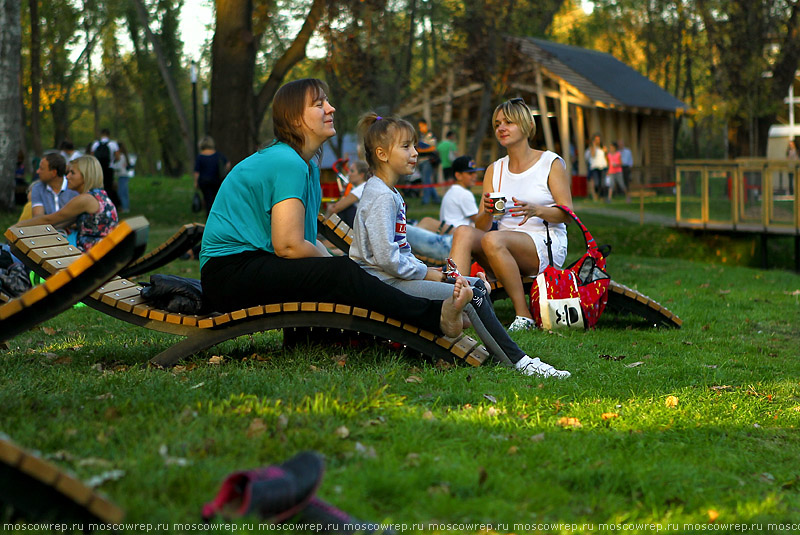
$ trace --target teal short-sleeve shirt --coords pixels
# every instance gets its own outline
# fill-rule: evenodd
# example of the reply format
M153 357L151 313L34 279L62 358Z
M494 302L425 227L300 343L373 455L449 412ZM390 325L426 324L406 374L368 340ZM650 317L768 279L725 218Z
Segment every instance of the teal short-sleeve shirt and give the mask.
M204 230L200 258L201 268L209 258L227 256L249 251L261 250L274 253L271 229L272 206L284 200L297 197L306 207L304 235L307 241L315 244L317 233L317 217L321 202L321 188L319 180L319 169L316 162L306 163L294 149L282 142L278 142L255 153L242 161L231 170L222 183L211 210Z

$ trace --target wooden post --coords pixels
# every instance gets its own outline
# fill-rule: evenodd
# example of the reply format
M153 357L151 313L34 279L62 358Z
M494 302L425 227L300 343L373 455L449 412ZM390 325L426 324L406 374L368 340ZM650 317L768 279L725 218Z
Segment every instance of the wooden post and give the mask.
M541 72L537 67L536 72L537 95L541 121L545 138L547 150L554 151L554 144L547 110L546 100Z
M559 134L561 142L562 151L561 155L565 162L568 176L572 176L572 165L570 151L569 118L569 104L567 100L567 94L566 87L562 81L559 84L560 93L559 100Z
M423 116L428 124L430 130L432 131L431 106L430 91L427 85L423 90Z
M443 111L442 126L440 140L445 140L448 131L452 130L451 122L452 122L453 97L454 81L454 72L452 69L448 71L447 78L447 93Z
M575 124L576 150L576 154L578 161L578 174L585 176L589 173L585 156L585 137L584 114L584 108L576 104L575 109L576 126Z
M458 151L459 155L463 155L466 151L468 135L469 109L467 105L464 105L461 109L460 124L458 140ZM477 155L475 155L476 159Z

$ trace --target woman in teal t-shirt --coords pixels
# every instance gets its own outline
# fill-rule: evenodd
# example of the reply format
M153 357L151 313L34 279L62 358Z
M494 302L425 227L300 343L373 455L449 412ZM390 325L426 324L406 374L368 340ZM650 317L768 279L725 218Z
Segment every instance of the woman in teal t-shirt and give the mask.
M314 156L320 156L322 144L336 133L333 121L334 108L328 101L326 83L316 79L303 79L285 84L276 93L272 106L276 139L272 144L243 160L231 170L218 193L206 223L200 257L203 292L212 308L221 312L285 301L319 301L340 303L370 309L431 331L455 336L462 331L461 312L472 297L468 284L462 279L454 287L454 295L444 301L434 301L410 296L385 284L367 273L346 256L332 257L317 240L317 216L321 202L320 170Z

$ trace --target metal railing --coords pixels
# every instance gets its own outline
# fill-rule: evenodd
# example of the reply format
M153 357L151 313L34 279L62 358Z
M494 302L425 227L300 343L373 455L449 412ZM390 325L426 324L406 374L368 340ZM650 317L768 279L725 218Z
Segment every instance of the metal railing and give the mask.
M713 229L800 235L800 194L797 187L797 178L800 171L800 162L787 160L748 159L730 160L676 160L675 178L676 184L676 221L679 226L689 226Z

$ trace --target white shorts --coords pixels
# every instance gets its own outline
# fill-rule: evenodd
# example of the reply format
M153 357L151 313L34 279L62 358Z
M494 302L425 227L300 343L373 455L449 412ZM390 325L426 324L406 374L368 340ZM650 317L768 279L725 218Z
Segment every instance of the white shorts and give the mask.
M549 264L549 260L548 249L546 244L547 236L547 232L542 232L519 228L512 229L507 227L500 230L502 231L519 232L527 235L533 240L539 259L539 273L542 273ZM567 257L568 241L566 230L558 228L556 229L550 229L550 236L552 240L551 248L553 257L554 266L558 268L562 267Z

